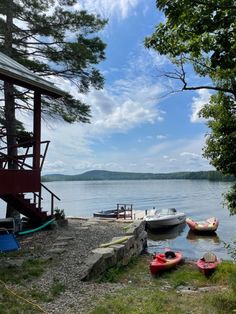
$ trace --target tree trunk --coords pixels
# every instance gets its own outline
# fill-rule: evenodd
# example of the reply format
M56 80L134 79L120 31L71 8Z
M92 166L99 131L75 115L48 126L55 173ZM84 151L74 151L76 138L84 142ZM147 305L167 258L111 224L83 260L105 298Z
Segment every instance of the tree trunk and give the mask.
M7 147L9 159L8 164L8 169L17 169L17 163L11 157L13 158L17 156L17 148L15 147L16 143L16 123L15 110L14 93L14 89L13 84L8 82L4 82L4 88L5 106L4 110L5 118L5 125L7 133ZM4 51L8 56L12 57L13 35L13 0L9 0L8 2L6 16L6 34L4 44ZM15 217L19 218L20 214L16 209L8 205L7 204L6 217Z

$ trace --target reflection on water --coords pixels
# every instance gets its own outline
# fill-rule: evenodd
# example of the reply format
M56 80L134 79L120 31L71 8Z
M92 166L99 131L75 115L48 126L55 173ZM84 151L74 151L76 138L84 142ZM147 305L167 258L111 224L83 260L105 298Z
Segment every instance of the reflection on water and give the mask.
M153 241L157 241L170 239L174 239L180 235L183 231L185 229L186 225L185 223L178 225L170 228L168 229L159 230L155 232L155 230L149 231L148 229L148 236L149 242Z
M216 243L220 243L220 239L216 232L209 234L197 234L190 230L189 231L186 237L188 241L193 242L198 242L202 241Z

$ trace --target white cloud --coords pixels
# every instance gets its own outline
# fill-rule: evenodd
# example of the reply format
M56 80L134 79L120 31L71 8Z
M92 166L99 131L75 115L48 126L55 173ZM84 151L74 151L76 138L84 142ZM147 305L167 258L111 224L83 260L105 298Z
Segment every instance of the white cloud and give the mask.
M189 152L184 152L180 153L180 156L190 156L195 158L199 158L200 156L200 155L195 153Z
M198 118L200 117L198 115L203 106L208 103L211 95L209 91L206 89L201 90L197 91L197 96L192 99L193 100L192 105L192 113L190 119L191 122L194 123L198 122L202 122L206 121L202 118Z
M102 17L109 18L115 16L116 16L121 19L123 19L127 18L130 14L134 14L134 11L140 2L143 2L143 0L81 0L76 4L77 9L86 9L87 11L101 15Z
M168 138L164 135L160 135L162 134L158 135L155 137L159 140L162 140Z

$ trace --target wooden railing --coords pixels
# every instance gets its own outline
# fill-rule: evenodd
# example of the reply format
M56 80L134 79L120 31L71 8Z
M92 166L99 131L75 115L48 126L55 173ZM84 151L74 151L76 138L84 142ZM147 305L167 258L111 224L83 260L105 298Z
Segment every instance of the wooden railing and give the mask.
M25 147L24 145L23 147L21 142L21 144L17 144L11 147L25 149L25 151L20 154L16 155L18 156L9 156L7 153L3 152L7 150L7 146L1 147L0 150L0 169L7 169L7 166L9 162L11 162L15 164L19 170L23 170L27 168L29 169L33 169L33 160L34 156L33 151L29 151L32 150L32 146L35 144L32 141L24 142ZM40 143L42 148L41 150L43 151L40 156L41 160L40 165L40 170L42 169L45 159L50 141L41 141ZM26 146L27 142L30 145ZM31 159L31 163L30 164L29 159Z
M51 216L53 216L54 212L54 200L55 198L60 201L61 199L48 188L43 184L41 182L41 187L42 187L40 192L42 192L42 188L43 188L48 192L51 194ZM41 194L39 198L40 202L40 205L41 205ZM39 206L40 209L41 206L40 206Z

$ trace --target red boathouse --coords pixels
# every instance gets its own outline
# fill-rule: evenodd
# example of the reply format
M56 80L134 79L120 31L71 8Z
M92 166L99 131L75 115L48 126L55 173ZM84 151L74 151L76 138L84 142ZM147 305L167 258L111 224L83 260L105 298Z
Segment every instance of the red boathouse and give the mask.
M41 172L49 144L49 141L41 141L41 95L46 95L56 98L64 96L64 92L51 83L36 75L23 66L0 52L0 80L31 90L33 94L33 114L32 133L30 137L21 137L16 134L7 134L6 128L0 128L0 198L35 223L38 224L52 217L54 204L54 198L60 199L45 186L41 182ZM43 211L41 207L42 193L42 189L46 189L51 195L51 207L49 212ZM14 157L8 153L10 148L6 145L8 136L13 136L17 139L14 148L18 152ZM10 162L15 167L9 167Z

